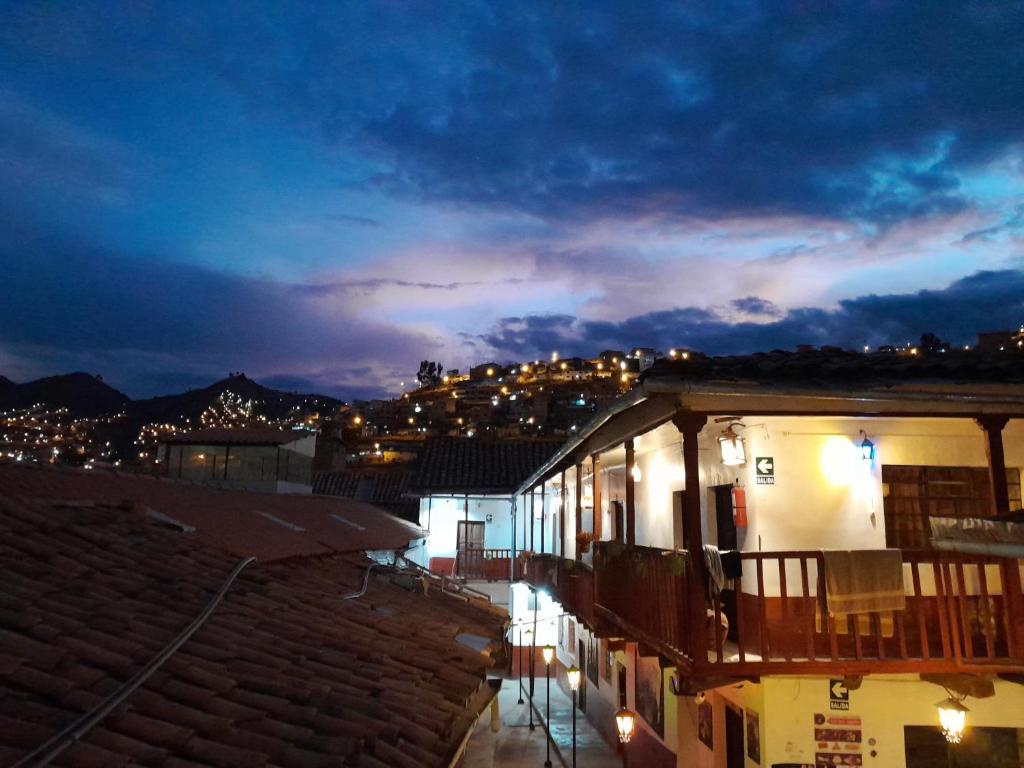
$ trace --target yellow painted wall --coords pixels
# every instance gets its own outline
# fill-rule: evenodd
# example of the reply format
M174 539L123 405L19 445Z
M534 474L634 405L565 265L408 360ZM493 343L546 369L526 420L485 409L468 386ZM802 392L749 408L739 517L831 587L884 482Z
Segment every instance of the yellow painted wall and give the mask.
M948 695L941 687L921 681L913 676L868 676L858 690L850 691L850 708L848 713L829 710L829 680L825 678L791 678L775 677L763 679L765 716L762 723L764 766L787 762L814 763L815 744L813 730L815 712L830 716L848 715L862 719L864 766L878 768L905 768L903 728L908 725L939 727L936 704ZM995 684L995 696L987 699L966 699L965 704L969 709L967 739L971 725L982 726L1024 728L1024 686L998 680ZM872 759L869 753L873 748L878 755Z

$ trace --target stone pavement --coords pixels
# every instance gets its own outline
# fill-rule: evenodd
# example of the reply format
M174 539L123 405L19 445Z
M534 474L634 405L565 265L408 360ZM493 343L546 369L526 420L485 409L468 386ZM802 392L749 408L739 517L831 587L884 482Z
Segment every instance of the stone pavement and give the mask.
M500 727L496 733L491 730L491 715L489 710L482 715L467 746L462 768L543 768L545 758L544 701L545 681L541 678L536 681L534 701L535 705L534 718L535 730L529 730L528 697L524 694L524 704L518 704L519 691L517 679L505 679L498 695L500 714ZM571 767L571 700L552 680L551 691L552 746L551 757L553 766ZM618 768L622 763L611 746L607 744L581 713L577 711L577 768Z

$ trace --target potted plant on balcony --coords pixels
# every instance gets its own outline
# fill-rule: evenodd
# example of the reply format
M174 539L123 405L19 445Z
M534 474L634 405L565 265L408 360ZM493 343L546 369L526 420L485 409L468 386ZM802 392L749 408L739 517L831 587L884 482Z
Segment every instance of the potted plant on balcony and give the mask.
M590 546L594 539L593 533L585 532L576 533L576 541L577 551L581 553L586 553L590 551Z

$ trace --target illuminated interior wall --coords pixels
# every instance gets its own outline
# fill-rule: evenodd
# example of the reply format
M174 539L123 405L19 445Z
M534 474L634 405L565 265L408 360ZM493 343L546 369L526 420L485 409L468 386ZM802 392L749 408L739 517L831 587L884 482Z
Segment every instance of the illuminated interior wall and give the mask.
M424 552L427 564L431 557L455 557L457 550L458 522L464 520L464 499L457 497L433 497L420 499L419 525L429 531ZM507 497L469 499L469 520L484 522L484 546L489 548L511 549L511 507Z
M763 743L762 764L768 766L778 763L813 763L816 749L813 728L814 714L847 716L861 719L862 752L865 766L877 765L889 768L905 768L904 726L938 726L937 703L948 696L942 687L922 682L914 676L872 675L864 679L860 688L849 692L849 712L835 712L830 709L829 678L789 678L775 677L762 679L766 712L761 725ZM985 699L968 698L964 703L969 709L964 739L970 739L970 726L1024 728L1024 686L996 679L995 696ZM877 752L875 758L870 757L870 750Z
M747 464L728 468L721 464L716 438L725 425L710 424L700 436L699 451L702 488L739 481L746 493L749 526L739 534L742 549L758 550L885 547L881 473L882 464L903 464L986 467L984 433L969 419L834 419L773 417L744 419L747 428L740 430L745 441ZM669 423L638 437L636 462L642 476L636 487L638 544L670 548L673 544L673 493L685 487L679 432ZM1024 427L1013 421L1003 433L1008 467L1024 466ZM757 457L771 457L775 468L774 485L757 485L755 466ZM875 460L863 461L859 448L862 428L875 444ZM700 497L705 514L705 539L714 538L714 514L708 514L706 491ZM615 489L605 495L608 502L619 495Z
M562 614L562 606L553 600L543 591L536 592L536 625L534 621L534 600L531 596L531 589L522 582L516 582L510 586L510 614L512 618L510 641L515 645L520 645L520 631L531 630L536 626L536 646L541 647L548 644L558 647L558 623ZM561 652L558 657L563 658Z

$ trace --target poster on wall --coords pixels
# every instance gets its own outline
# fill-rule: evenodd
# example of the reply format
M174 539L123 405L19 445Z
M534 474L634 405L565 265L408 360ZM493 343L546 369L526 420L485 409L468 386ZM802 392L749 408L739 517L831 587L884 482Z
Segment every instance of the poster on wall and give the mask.
M697 712L698 716L698 739L709 749L714 750L713 737L713 710L711 702L706 699L698 704Z
M597 638L591 633L588 636L588 645L586 665L586 675L595 686L599 686L599 673L600 655L598 651L599 647Z
M658 657L637 657L636 692L636 703L638 712L657 734L660 738L664 738L664 713L662 669Z
M572 619L568 619L568 640L567 647L571 653L576 647L576 624Z
M610 650L608 640L601 640L602 653L602 657L604 661L604 665L601 670L601 676L607 683L611 684L611 673L614 663L614 652Z
M746 729L747 755L749 759L758 764L761 762L761 749L759 719L758 714L750 710L746 710Z

